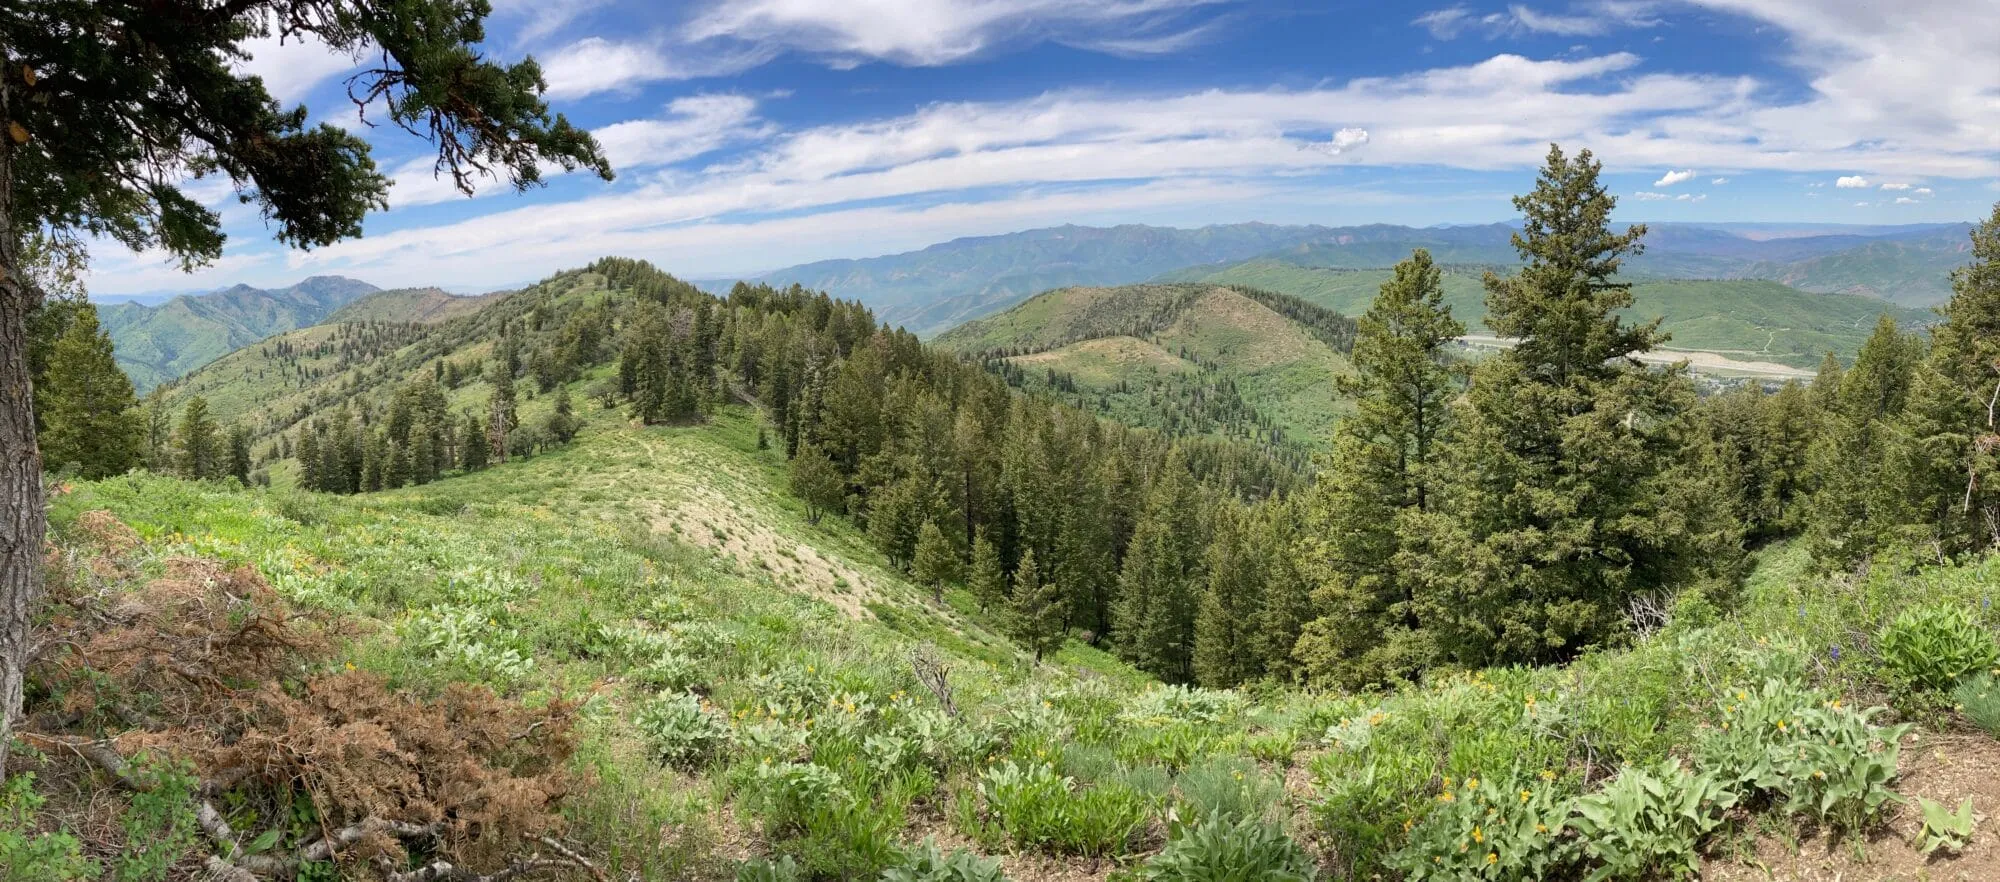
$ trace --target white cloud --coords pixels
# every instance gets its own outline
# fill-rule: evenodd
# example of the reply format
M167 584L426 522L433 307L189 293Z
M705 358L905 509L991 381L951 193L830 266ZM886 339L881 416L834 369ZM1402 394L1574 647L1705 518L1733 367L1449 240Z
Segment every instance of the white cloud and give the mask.
M1861 189L1866 188L1870 185L1866 178L1858 175L1856 176L1843 176L1838 178L1835 183L1836 187L1843 189Z
M1920 200L1908 197L1902 197L1898 196L1894 201L1895 204L1918 204Z
M1329 155L1339 155L1369 143L1370 135L1366 129L1354 127L1344 127L1335 132L1329 141L1308 145L1310 149Z
M1853 207L1866 207L1870 205L1870 203L1866 201L1858 201L1853 203Z
M1880 189L1886 191L1906 191L1911 189L1912 185L1907 183L1884 183L1880 185Z
M962 61L1006 43L1058 42L1122 54L1152 54L1176 51L1197 39L1212 23L1189 23L1187 13L1216 0L1119 0L1107 3L1082 3L1069 0L846 0L842 2L810 2L806 0L725 0L687 24L681 37L690 44L720 41L813 54L845 67L867 59L906 65L935 66Z
M1716 177L1710 183L1715 186L1719 186L1728 184L1730 179L1726 177Z
M1693 169L1678 171L1670 170L1652 184L1656 188L1662 188L1669 187L1694 178L1696 173Z
M1933 195L1933 190L1930 188L1918 188L1912 192L1916 195L1923 196L1929 196Z
M1635 198L1641 201L1658 201L1669 200L1673 198L1672 194L1663 193L1648 191L1636 191L1631 195Z
M617 42L593 35L576 41L539 58L551 99L574 99L605 92L630 93L649 83L732 74L768 61L772 53L753 50L718 53L670 46L662 42L645 40Z
M755 99L738 95L700 95L677 99L668 105L669 118L625 121L592 131L615 170L624 170L671 164L708 153L734 142L767 136L771 131L757 119Z
M315 87L334 76L357 68L357 60L350 54L335 50L316 39L295 36L282 41L276 36L250 38L240 45L250 54L250 59L233 61L232 68L238 72L261 77L268 92L287 108L304 100Z

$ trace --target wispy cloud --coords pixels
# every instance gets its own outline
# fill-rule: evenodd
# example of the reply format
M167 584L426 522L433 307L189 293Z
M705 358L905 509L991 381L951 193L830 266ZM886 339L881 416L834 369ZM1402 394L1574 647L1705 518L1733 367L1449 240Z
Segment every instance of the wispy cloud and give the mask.
M820 3L791 0L730 0L689 21L680 35L688 43L726 42L806 53L844 66L871 59L914 66L936 66L966 60L1004 44L1058 42L1122 54L1154 54L1181 50L1212 30L1214 22L1191 20L1189 13L1218 0L1117 0L1105 3L1081 3L1070 0L854 0Z
M1430 11L1417 17L1412 23L1427 30L1436 39L1450 40L1467 33L1478 33L1490 38L1538 34L1571 37L1600 36L1624 28L1648 28L1662 23L1655 13L1658 4L1636 0L1598 0L1574 5L1568 10L1561 12L1538 10L1523 4L1512 4L1503 11L1480 14L1462 4Z

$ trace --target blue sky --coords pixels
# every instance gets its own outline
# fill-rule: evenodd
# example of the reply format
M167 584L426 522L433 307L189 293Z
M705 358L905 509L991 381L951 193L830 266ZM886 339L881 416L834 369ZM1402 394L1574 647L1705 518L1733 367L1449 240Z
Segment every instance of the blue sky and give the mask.
M503 59L532 55L544 65L552 105L600 137L620 175L613 184L574 174L522 195L495 185L468 199L432 177L428 145L396 130L360 125L341 85L354 60L312 44L259 42L246 65L285 103L305 102L315 117L366 134L395 183L391 210L370 217L363 238L304 253L275 245L263 220L211 180L189 183L189 192L221 209L230 238L224 258L190 277L153 255L96 247L90 284L100 294L286 282L336 272L387 286L436 284L463 290L525 282L608 253L645 258L688 278L753 272L816 259L898 252L953 238L1065 223L1456 223L1504 220L1550 141L1598 152L1624 219L1888 223L1976 220L2000 195L2000 0L1532 0L1524 3L1084 0L495 0L486 51Z

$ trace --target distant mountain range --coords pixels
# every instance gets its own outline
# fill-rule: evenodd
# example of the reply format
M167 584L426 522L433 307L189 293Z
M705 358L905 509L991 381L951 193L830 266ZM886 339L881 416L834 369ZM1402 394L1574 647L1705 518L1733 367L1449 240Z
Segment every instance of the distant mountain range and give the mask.
M314 276L284 289L262 289L241 285L200 295L181 295L156 306L133 302L103 304L99 309L101 321L113 341L115 358L142 392L183 375L234 350L280 332L316 324L342 306L380 289L365 282L338 276Z
M857 260L822 261L767 273L748 279L779 285L797 283L869 304L886 320L927 335L1006 308L1044 290L1066 286L1131 284L1204 265L1221 265L1262 257L1302 266L1357 269L1387 267L1423 246L1443 263L1508 266L1518 260L1509 242L1515 227L1501 224L1417 228L1391 225L1345 227L1289 226L1252 223L1184 229L1131 225L1106 228L1066 226L950 241L917 251ZM1970 260L1969 224L1856 227L1808 225L1650 223L1646 252L1627 265L1634 278L1766 279L1816 293L1856 294L1910 306L1930 306L1950 296L1949 272ZM699 284L719 291L735 280L711 280Z

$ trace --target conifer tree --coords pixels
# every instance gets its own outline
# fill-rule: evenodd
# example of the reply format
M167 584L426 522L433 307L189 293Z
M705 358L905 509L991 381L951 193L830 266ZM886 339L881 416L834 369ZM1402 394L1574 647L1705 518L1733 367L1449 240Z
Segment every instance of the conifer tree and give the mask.
M995 544L988 540L986 530L982 527L976 530L972 548L972 557L967 586L979 603L982 610L1009 609L1008 584L998 549Z
M556 444L566 444L574 438L578 430L578 424L574 414L573 404L568 388L564 387L557 391L552 411L545 424L545 431Z
M122 473L138 465L145 436L132 384L114 360L110 336L101 329L94 305L78 302L67 318L67 325L49 347L35 382L35 401L41 456L46 469L72 468L84 478L99 478Z
M197 395L188 401L177 431L179 473L192 480L207 480L224 476L227 464L227 452L218 433L217 425L209 415L207 399Z
M958 549L938 526L935 520L925 520L920 528L915 548L912 569L913 579L920 585L930 587L935 602L942 603L942 595L945 585L960 581L962 564Z
M239 425L232 425L227 434L227 460L226 473L244 484L249 485L252 466L251 433L246 427Z
M1196 642L1193 662L1196 681L1213 689L1236 687L1263 674L1256 630L1262 617L1265 561L1257 554L1248 513L1223 509L1216 518L1205 554L1206 583L1203 588L1196 629Z
M1010 630L1016 642L1031 653L1036 663L1060 647L1064 638L1062 625L1064 614L1061 588L1052 581L1044 579L1032 549L1024 553L1014 575L1011 601Z
M1904 514L1907 489L1890 484L1889 456L1895 442L1895 425L1908 402L1912 381L1923 353L1921 340L1901 333L1892 317L1883 315L1851 368L1840 375L1826 422L1810 453L1816 489L1811 501L1809 544L1816 558L1831 565L1849 566L1880 547Z
M1599 181L1600 165L1584 150L1571 160L1553 145L1534 191L1513 201L1525 218L1513 241L1525 265L1512 277L1486 276L1488 327L1517 344L1479 366L1438 463L1437 508L1411 517L1410 546L1400 557L1416 580L1413 620L1442 659L1468 666L1556 661L1622 634L1631 597L1666 592L1697 580L1712 563L1690 533L1685 513L1673 510L1675 469L1694 394L1683 370L1649 371L1634 358L1659 342L1656 324L1627 325L1618 314L1632 303L1630 288L1615 277L1625 257L1639 252L1643 226L1614 233L1610 217L1616 201Z
M1300 657L1314 678L1358 687L1408 676L1429 661L1414 610L1415 579L1396 558L1405 551L1410 518L1433 510L1434 459L1451 421L1450 402L1460 386L1460 370L1447 347L1466 331L1443 302L1442 272L1421 248L1397 266L1357 325L1352 357L1357 376L1340 380L1341 393L1356 402L1356 413L1337 426L1333 451L1303 513L1307 524L1298 553L1317 585L1314 598L1319 614L1307 627Z
M1973 262L1953 274L1954 295L1942 311L1946 321L1932 330L1931 347L1915 378L1907 407L1897 421L1898 442L1890 452L1886 480L1896 492L1905 539L1932 543L1947 554L1960 554L2000 546L2000 203L1989 218L1971 232Z
M1202 500L1189 475L1183 447L1177 445L1159 470L1152 493L1127 550L1120 577L1120 601L1114 626L1122 654L1140 669L1169 682L1184 683L1192 680L1196 621L1199 599L1201 531L1199 518Z
M467 472L480 471L489 465L490 444L486 436L487 426L491 424L491 419L483 419L471 411L467 411L460 435L459 447L461 459L460 468Z
M155 473L170 474L178 468L177 455L173 434L173 415L167 399L164 387L156 387L147 394L143 407L143 418L145 434L145 467Z
M837 510L842 506L845 496L845 483L836 466L816 444L802 444L791 461L789 483L790 491L805 504L808 523L817 524L827 512Z
M299 487L312 491L321 491L325 490L322 470L322 458L319 434L314 427L302 424L299 431L299 440L295 448L298 463Z

